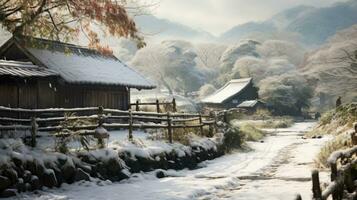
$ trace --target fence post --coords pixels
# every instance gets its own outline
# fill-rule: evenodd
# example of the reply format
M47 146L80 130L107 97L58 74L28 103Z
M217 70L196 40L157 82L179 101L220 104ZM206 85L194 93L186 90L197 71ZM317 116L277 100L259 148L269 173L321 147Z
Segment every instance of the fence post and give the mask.
M34 117L32 117L31 120L31 146L34 147L36 146L36 140L37 130L38 126L36 122L36 118Z
M167 117L168 131L169 142L172 143L173 143L172 130L172 124L171 113L169 112L167 112Z
M355 185L354 186L354 182L352 172L352 168L347 168L349 169L345 170L343 176L344 174L344 183L348 192L353 193L355 189L357 189Z
M157 113L160 113L160 106L159 101L160 100L156 99L156 107Z
M100 125L101 127L104 122L103 114L104 112L104 108L101 106L99 106L98 109L98 128Z
M210 123L209 126L209 137L213 137L213 127L211 127L215 125ZM209 116L210 120L214 119L215 120L215 119L212 112L211 111L209 115L210 117ZM213 122L215 123L216 121Z
M224 110L223 121L224 123L228 123L228 115L227 110Z
M129 140L132 140L133 138L132 132L133 130L133 123L132 112L130 108L129 111L129 135L128 136Z
M302 200L302 198L300 194L298 194L295 196L295 200Z
M337 181L338 177L337 163L337 160L335 160L332 164L332 162L330 163L331 173L331 182L335 181L339 182L338 183L337 189L332 193L332 199L335 200L340 199L342 198L341 194L342 196L343 190L343 181L341 185L340 179L338 180Z
M321 188L320 185L319 174L318 170L313 170L312 173L312 183L313 199L316 200L321 200L322 198Z
M140 110L139 103L139 99L137 99L136 102L136 111L139 111Z
M174 97L172 101L173 108L173 112L177 112L176 103L176 101Z
M200 130L200 134L203 135L203 127L202 116L203 115L199 114L199 118Z

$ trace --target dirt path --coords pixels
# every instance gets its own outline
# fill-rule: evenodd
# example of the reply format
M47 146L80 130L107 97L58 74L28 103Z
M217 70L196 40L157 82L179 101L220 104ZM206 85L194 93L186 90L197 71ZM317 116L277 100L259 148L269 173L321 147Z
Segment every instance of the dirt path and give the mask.
M236 176L240 183L239 185L233 185L230 187L226 187L221 190L217 190L215 194L200 195L198 199L210 200L213 199L240 199L244 200L255 199L293 199L295 194L298 193L302 194L305 199L311 199L311 194L310 190L311 186L310 170L314 168L314 164L313 160L316 154L321 147L328 139L302 139L301 137L306 130L283 129L281 130L277 130L276 139L280 140L283 137L294 138L294 142L280 149L271 160L271 162L258 170L247 175L240 176ZM323 179L327 179L323 174ZM269 152L270 150L265 151Z

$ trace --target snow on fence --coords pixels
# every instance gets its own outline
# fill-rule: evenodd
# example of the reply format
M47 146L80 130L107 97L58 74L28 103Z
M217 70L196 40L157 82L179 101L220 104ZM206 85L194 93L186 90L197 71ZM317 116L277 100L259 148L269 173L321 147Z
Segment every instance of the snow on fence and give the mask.
M160 105L170 105L172 106L172 110L173 112L177 112L176 103L176 101L174 97L172 101L173 102L159 102L158 98L156 101L157 102L140 102L140 100L136 100L136 102L135 103L131 103L130 106L135 106L135 110L138 111L140 111L140 106L144 106L142 105L149 106L156 106L156 112L159 113L161 112L160 107Z
M32 109L12 108L0 106L0 113L6 112L9 113L13 116L29 116L26 118L22 118L0 117L0 131L17 130L30 130L31 132L32 145L36 146L36 136L38 131L55 131L60 132L65 129L73 131L79 131L79 134L84 135L95 135L95 133L98 128L112 129L128 129L129 138L131 139L133 129L167 129L170 144L172 140L173 129L180 128L199 128L202 135L204 126L209 126L209 134L213 136L213 131L216 127L216 115L209 115L211 116L189 113L173 113L169 112L165 113L146 112L138 111L126 111L114 109L108 109L101 107L75 108L65 108ZM69 120L82 120L84 119L90 119L97 120L98 124L70 126L60 123ZM70 134L56 134L55 137L65 137ZM68 116L64 113L75 113L77 116Z
M333 200L341 200L343 197L345 189L348 192L352 199L357 199L357 180L353 180L353 167L357 165L357 145L349 149L345 150L337 151L331 154L328 160L331 170L331 175L330 177L331 181L329 185L322 191L321 189L319 177L319 170L312 170L312 182L313 200L327 200L331 195ZM297 195L296 199L301 199L301 195Z

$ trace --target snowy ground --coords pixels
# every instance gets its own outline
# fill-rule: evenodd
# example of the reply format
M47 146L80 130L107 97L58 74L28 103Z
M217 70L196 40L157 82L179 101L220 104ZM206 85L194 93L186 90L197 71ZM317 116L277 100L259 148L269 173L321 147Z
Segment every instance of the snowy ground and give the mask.
M253 149L252 151L242 152L238 152L213 160L202 163L202 168L194 170L168 171L171 177L160 179L155 178L154 173L149 173L135 174L131 179L116 183L105 183L104 186L99 186L94 182L78 183L70 185L64 185L62 188L42 191L38 194L26 194L19 197L23 199L53 200L66 199L76 199L81 200L102 199L106 200L113 199L128 199L147 200L168 199L173 200L196 199L240 199L244 200L257 199L293 199L296 193L302 194L303 199L307 199L311 198L311 190L310 171L313 167L313 159L319 149L327 139L301 139L302 132L311 128L314 124L309 122L295 124L293 127L286 129L280 129L274 136L270 136L265 139L263 143L249 143L249 147Z

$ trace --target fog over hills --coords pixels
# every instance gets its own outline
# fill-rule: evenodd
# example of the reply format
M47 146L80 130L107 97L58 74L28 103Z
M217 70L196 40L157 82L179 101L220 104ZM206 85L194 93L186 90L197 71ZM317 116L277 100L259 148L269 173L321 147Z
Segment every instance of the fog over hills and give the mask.
M333 4L331 7L318 8L307 6L300 6L285 10L277 14L268 20L261 22L251 22L236 26L224 33L219 37L220 41L235 41L256 35L265 35L265 36L284 33L287 34L295 34L300 41L306 44L313 45L319 45L326 41L327 38L335 34L339 30L349 27L357 22L357 1L353 0L345 2Z
M185 25L165 19L161 19L156 17L152 15L144 15L135 17L135 20L140 30L148 42L153 41L155 42L164 40L175 39L180 39L201 42L206 41L215 40L215 37L211 34L205 31L195 29Z

